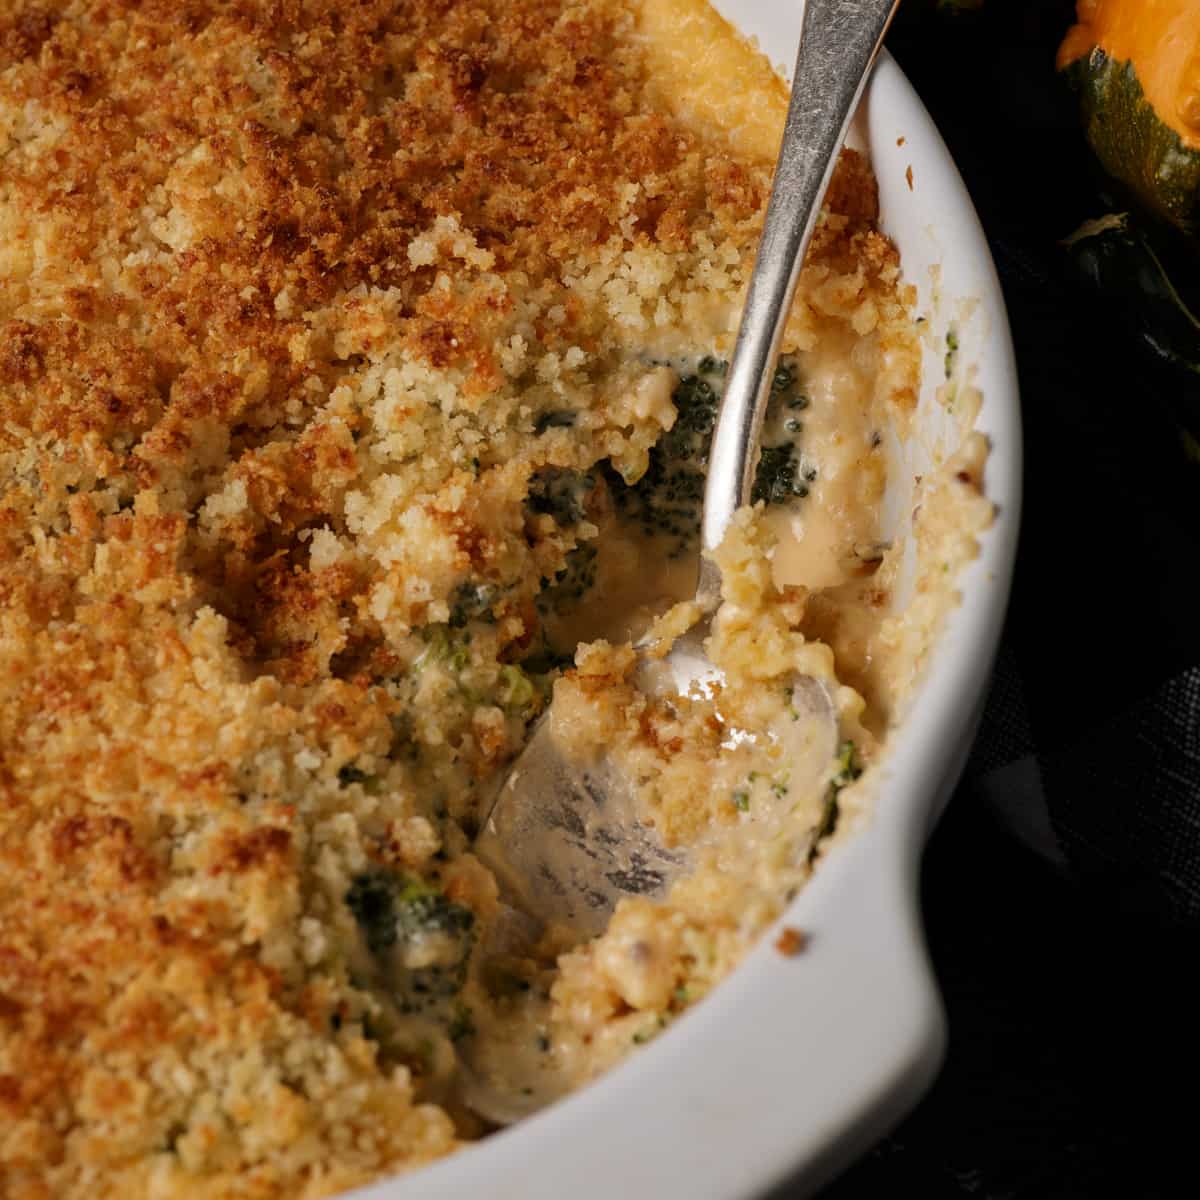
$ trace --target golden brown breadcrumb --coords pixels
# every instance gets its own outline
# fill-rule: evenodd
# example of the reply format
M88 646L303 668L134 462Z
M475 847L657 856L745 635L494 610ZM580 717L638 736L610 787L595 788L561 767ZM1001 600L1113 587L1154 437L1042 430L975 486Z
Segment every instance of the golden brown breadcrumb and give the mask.
M775 948L781 954L788 957L793 957L802 953L806 947L808 939L804 931L788 926L782 929L775 941Z
M769 163L699 129L651 94L632 7L615 0L0 0L0 1163L3 1200L324 1196L445 1153L477 1129L463 1113L437 1105L439 1067L374 987L346 896L353 880L382 865L431 881L482 922L496 906L494 884L465 851L484 785L517 749L544 699L517 668L541 638L535 595L585 535L525 506L535 471L607 463L636 479L667 417L635 401L654 356L727 347L769 183ZM900 345L907 316L894 248L874 229L875 193L865 162L843 157L788 337L803 351L833 319ZM457 607L483 587L490 615L462 639ZM887 383L895 403L912 401L911 369Z

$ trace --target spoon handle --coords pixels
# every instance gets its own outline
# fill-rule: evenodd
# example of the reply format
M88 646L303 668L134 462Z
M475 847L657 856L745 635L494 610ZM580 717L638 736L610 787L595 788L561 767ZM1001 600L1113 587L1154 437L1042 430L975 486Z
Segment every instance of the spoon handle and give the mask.
M777 357L801 267L841 145L898 0L807 0L785 129L759 247L747 295L713 438L703 506L702 542L705 551L717 548L735 511L749 502L757 463L757 450ZM719 572L707 558L703 560L697 600L709 610L719 601Z

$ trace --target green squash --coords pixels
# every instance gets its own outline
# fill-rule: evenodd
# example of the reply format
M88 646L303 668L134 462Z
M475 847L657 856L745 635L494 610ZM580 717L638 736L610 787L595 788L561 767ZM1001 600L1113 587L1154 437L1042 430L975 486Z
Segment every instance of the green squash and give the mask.
M1196 279L1195 258L1176 244L1181 236L1160 223L1146 224L1130 213L1112 213L1086 222L1063 243L1072 272L1117 318L1118 325L1142 350L1149 368L1145 377L1146 396L1163 405L1173 418L1188 458L1200 466L1200 316L1200 279Z
M1098 294L1123 310L1123 325L1136 336L1153 359L1162 366L1200 382L1200 322L1182 291L1187 264L1174 263L1185 268L1174 276L1166 263L1175 256L1127 213L1111 213L1083 224L1062 243L1075 270ZM1188 417L1194 423L1200 414L1189 410Z
M1185 232L1197 233L1200 224L1200 0L1079 0L1079 23L1069 32L1059 52L1059 66L1078 93L1088 140L1108 173L1128 186L1143 203Z
M1130 187L1143 203L1185 231L1195 232L1200 214L1200 152L1185 146L1177 133L1164 123L1146 99L1132 62L1116 62L1098 48L1068 66L1066 75L1079 94L1088 140L1106 171Z

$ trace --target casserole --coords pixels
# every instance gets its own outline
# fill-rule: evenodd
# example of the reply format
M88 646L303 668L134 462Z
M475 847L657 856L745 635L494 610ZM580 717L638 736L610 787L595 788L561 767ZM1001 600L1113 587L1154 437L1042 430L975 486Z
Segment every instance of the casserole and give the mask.
M384 0L353 19L333 0L279 24L271 7L105 5L6 18L0 100L4 142L5 378L3 824L0 828L0 1189L15 1196L331 1194L441 1155L488 1127L453 1104L459 1058L490 1044L480 1007L543 1020L520 1043L556 1070L581 1046L586 1078L685 1015L754 940L829 847L876 826L890 794L874 745L895 704L866 726L854 687L835 689L842 743L800 797L790 740L755 715L770 707L794 739L798 714L769 683L793 669L832 682L835 656L869 686L875 644L909 691L992 513L976 416L981 311L932 280L922 302L875 223L875 186L860 154L846 154L808 270L811 304L796 311L798 359L780 362L765 500L807 522L806 557L839 570L880 637L855 636L815 578L766 583L774 545L744 522L732 544L734 601L712 644L742 675L727 674L719 719L690 697L691 733L614 687L617 646L584 645L567 671L551 623L617 566L656 560L599 534L602 524L648 518L670 563L697 473L685 468L713 408L723 344L770 171L769 119L783 86L699 1L644 0L663 59L644 63L624 5L509 3L443 9ZM777 812L800 817L760 862L784 887L746 890L759 856L723 850L719 914L703 889L673 910L624 907L605 936L563 957L564 977L480 953L500 911L495 883L469 851L485 781L507 762L554 677L632 727L627 747L681 768L655 802L681 838L705 805L724 827L759 834ZM753 163L628 102L660 86L740 138L759 136ZM799 909L803 1018L820 1018L829 934ZM687 1126L678 1088L649 1127L657 1139ZM934 387L914 429L923 330ZM839 519L836 556L810 535L825 513ZM883 391L901 402L876 424L863 397ZM725 742L726 715L764 742ZM844 327L824 367L826 315ZM838 908L861 908L866 891L836 891ZM704 1034L688 1052L708 1060L718 1045ZM809 595L817 641L799 627ZM881 388L859 386L878 360Z

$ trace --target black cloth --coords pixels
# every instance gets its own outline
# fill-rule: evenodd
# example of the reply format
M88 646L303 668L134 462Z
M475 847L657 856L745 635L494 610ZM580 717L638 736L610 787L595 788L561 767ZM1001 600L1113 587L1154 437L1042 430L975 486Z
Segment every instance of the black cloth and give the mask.
M1054 52L1073 10L1057 0L986 0L982 10L954 17L926 6L895 27L890 47L930 109L974 198L1005 288L1020 370L1026 458L1024 518L1009 620L981 732L964 778L926 855L922 893L932 953L948 1009L951 1043L945 1068L928 1096L891 1136L826 1190L828 1200L898 1195L1016 1200L1038 1197L1195 1195L1189 1155L1200 999L1193 966L1200 922L1200 466L1188 458L1168 401L1180 382L1154 369L1140 353L1120 315L1072 276L1060 240L1104 209L1072 99L1054 73Z

